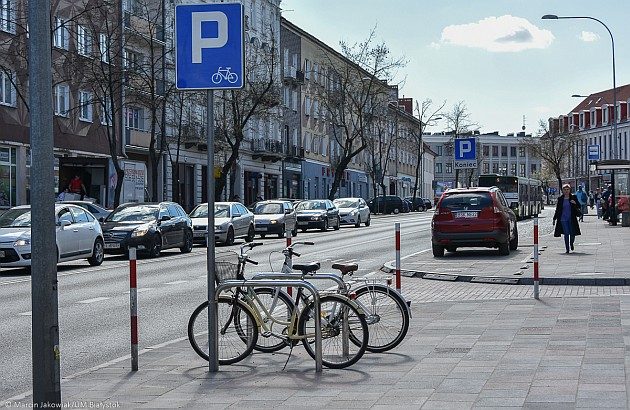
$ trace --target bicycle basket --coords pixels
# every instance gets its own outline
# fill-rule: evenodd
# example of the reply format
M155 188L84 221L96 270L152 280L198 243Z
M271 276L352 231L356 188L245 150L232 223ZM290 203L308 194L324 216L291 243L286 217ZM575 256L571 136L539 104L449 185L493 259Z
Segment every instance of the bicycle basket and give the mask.
M237 279L242 279L239 274L239 264L234 260L237 260L237 255L232 252L226 252L224 253L217 253L215 256L215 273L216 283L219 284L226 280Z

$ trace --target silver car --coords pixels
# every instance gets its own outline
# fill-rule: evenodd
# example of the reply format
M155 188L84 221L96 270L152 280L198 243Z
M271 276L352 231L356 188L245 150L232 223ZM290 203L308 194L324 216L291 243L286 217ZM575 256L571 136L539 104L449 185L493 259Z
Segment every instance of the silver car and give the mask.
M358 228L363 223L366 227L371 225L371 217L370 210L367 204L363 198L339 198L332 201L339 210L340 222L346 225L353 225Z
M231 246L236 238L244 238L247 243L253 241L255 233L254 224L254 214L252 213L239 202L218 202L214 204L215 230L215 241ZM206 243L207 229L208 204L204 203L197 206L189 215L193 224L193 237L195 242Z
M292 236L297 236L297 219L295 210L292 203L289 201L273 200L257 202L253 208L256 234L260 234L262 239L268 234L276 234L280 238L284 237L286 229L290 231Z

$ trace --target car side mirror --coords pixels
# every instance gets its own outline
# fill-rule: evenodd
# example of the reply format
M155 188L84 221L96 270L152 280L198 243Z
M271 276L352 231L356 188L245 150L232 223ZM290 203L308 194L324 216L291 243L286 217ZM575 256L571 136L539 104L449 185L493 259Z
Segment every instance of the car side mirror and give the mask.
M172 218L168 215L164 215L160 218L160 222L163 222L168 221Z
M232 216L234 218L243 216L239 213L233 213Z
M58 225L63 228L68 226L71 225L71 222L67 220L64 220L60 221Z
M283 212L286 214L291 214L291 210L289 209L287 209Z
M105 217L101 217L97 220L101 223L103 223L105 219L103 218Z

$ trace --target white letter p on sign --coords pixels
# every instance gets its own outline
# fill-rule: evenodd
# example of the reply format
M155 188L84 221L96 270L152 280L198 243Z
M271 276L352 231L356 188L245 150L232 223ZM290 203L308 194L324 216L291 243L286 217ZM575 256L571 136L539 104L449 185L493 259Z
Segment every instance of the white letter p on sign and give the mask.
M192 12L192 63L195 64L202 63L202 50L209 48L221 48L228 42L228 17L222 12L215 11L213 12ZM216 22L218 27L217 32L217 37L209 38L202 38L202 22Z
M460 144L460 155L463 157L465 153L473 152L472 151L472 143L471 145L470 141L461 141Z

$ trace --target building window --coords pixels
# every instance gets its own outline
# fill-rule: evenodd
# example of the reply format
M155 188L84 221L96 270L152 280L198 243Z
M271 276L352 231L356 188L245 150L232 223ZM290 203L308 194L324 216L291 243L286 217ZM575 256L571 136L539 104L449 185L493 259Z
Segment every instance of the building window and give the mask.
M489 146L485 145L484 145L482 149L483 149L483 156L485 157L489 157Z
M297 91L293 91L292 94L292 99L291 104L292 102L292 108L294 112L297 112L298 108L298 93Z
M69 112L69 86L62 84L60 84L55 87L54 98L54 113L59 116L67 117Z
M0 71L0 104L12 106L16 106L16 93L13 81L15 77L13 73L8 73L4 71Z
M54 47L55 47L67 50L69 49L69 30L67 26L68 22L59 17L55 17L55 26L53 38L53 43Z
M309 80L310 78L310 63L308 59L305 59L304 70L305 79Z
M141 71L143 60L142 54L132 51L134 50L126 49L124 50L123 67L133 71Z
M86 27L81 25L77 25L77 52L84 56L90 56L92 52L92 39L90 35L89 31Z
M92 122L92 93L87 91L79 91L79 120L85 121Z
M509 147L506 146L502 146L501 149L501 156L503 157L507 157L508 152L507 148Z
M14 34L15 34L15 0L0 0L0 30Z
M536 174L537 170L537 164L533 163L531 164L530 165L530 176L532 176Z
M100 58L102 62L109 63L109 56L110 50L108 38L106 34L104 33L100 33L99 36L99 44Z
M507 163L503 162L501 164L499 173L502 175L507 175L508 167L507 168Z
M494 157L498 157L499 155L499 147L493 145L492 148L492 156Z
M305 101L305 115L308 116L310 115L311 107L311 100L309 96L306 96Z
M490 172L490 164L486 162L484 162L483 165L483 173L485 174L489 174Z
M435 163L435 172L439 174L441 174L443 172L442 167L442 163Z
M492 166L492 173L497 174L499 173L499 164L497 163L493 163Z
M101 124L111 126L112 124L112 115L111 102L109 98L105 97L104 100L104 104L101 105Z
M580 128L584 128L584 113L580 113L579 116L579 126Z
M525 147L519 147L519 157L525 157Z
M132 129L144 131L144 113L142 108L134 107L127 107L127 122L126 124L127 128Z
M442 156L443 154L443 147L442 145L438 145L436 148L436 152L437 156Z
M519 164L520 171L518 176L525 177L526 168L526 164Z
M451 163L446 163L446 173L450 174L451 173L453 172L453 164Z
M517 151L516 147L510 147L510 157L516 157L517 155Z
M514 176L515 175L516 175L517 168L517 164L516 163L512 163L510 166L510 175Z

